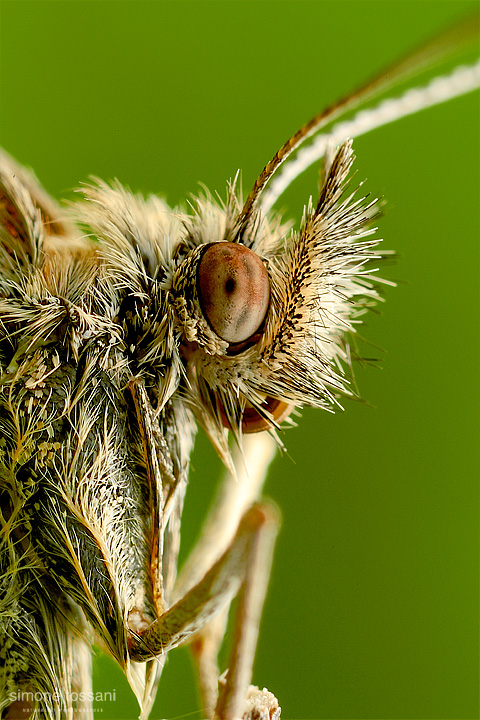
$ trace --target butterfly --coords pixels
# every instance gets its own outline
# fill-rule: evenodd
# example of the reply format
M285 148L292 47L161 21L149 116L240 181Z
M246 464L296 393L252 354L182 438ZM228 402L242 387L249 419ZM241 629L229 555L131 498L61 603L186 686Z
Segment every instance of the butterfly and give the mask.
M24 716L70 717L88 712L92 698L88 655L94 637L120 664L147 718L168 651L189 641L196 657L208 716L280 717L278 702L270 692L248 686L278 518L276 507L258 498L274 443L283 445L281 430L304 404L329 410L350 394L351 339L365 311L378 303L380 281L374 269L382 257L371 225L380 207L352 186L353 144L335 121L400 80L421 63L423 51L396 65L386 83L383 74L306 124L285 143L263 170L244 201L237 180L230 184L223 204L206 193L197 199L191 212L172 210L161 199L134 196L118 183L93 182L66 215L30 174L4 153L2 157L1 327L2 519L2 699L5 717ZM177 578L180 523L188 475L189 459L197 426L202 426L230 473L196 548ZM318 198L307 205L299 231L270 211L280 194L311 160L325 156ZM467 67L395 105L394 116L478 86L478 70ZM220 677L216 666L228 605L238 593L237 627L229 670ZM348 134L386 122L385 107L353 119ZM318 139L309 154L289 163L292 154L313 134ZM430 44L427 58L442 50L444 40ZM282 164L290 174L275 186ZM329 139L318 138L321 128L329 127Z

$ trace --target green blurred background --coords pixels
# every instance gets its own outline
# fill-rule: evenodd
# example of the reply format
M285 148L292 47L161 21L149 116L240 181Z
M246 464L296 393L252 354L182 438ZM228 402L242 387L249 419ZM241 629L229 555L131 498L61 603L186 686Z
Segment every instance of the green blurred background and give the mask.
M266 492L281 506L283 519L254 671L254 683L270 688L281 700L284 718L478 718L478 376L479 94L464 97L356 140L357 179L367 178L367 190L388 200L379 233L400 258L382 273L398 282L377 315L368 316L363 334L381 349L368 348L383 368L357 367L357 382L367 404L350 401L335 415L305 409L298 428L285 435L289 455L275 459ZM316 112L432 33L478 5L474 2L3 2L1 10L1 144L22 162L33 167L46 188L60 199L91 174L107 179L117 177L136 191L163 193L172 206L199 190L199 182L224 196L225 181L242 168L245 190L284 140ZM152 718L201 717L188 649L171 653ZM183 557L195 539L221 469L202 434L195 451L183 527ZM116 690L116 701L97 707L103 718L136 718L136 703L117 667L97 651L94 662L96 690ZM281 200L287 215L298 220L310 193L316 194L317 169L311 169Z

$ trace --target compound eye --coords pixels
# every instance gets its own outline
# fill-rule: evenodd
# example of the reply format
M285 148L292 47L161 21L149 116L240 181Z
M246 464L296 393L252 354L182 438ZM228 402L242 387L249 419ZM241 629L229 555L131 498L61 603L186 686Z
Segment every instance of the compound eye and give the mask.
M201 258L198 269L198 291L201 307L206 319L216 334L222 339L230 343L240 343L248 339L258 331L262 325L268 310L270 298L270 286L268 274L262 261L253 251L240 244L229 242L220 242L209 245Z

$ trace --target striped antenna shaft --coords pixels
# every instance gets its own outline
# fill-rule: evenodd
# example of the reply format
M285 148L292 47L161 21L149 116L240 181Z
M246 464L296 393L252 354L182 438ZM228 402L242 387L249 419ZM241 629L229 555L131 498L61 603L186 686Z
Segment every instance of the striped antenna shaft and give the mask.
M272 182L261 198L261 208L263 213L268 213L280 197L296 178L314 163L323 157L329 144L337 145L347 138L355 138L407 116L473 91L480 87L480 60L473 65L456 67L450 74L436 77L425 86L409 89L399 97L386 99L374 107L359 112L350 120L337 123L330 132L318 135L308 147L302 148L294 159L289 162Z
M431 40L382 71L355 91L350 93L315 116L286 141L262 170L247 198L238 221L237 237L241 238L254 220L259 199L269 179L285 160L308 138L347 112L376 97L385 91L457 53L468 44L478 39L478 13L464 19L454 26L442 32Z

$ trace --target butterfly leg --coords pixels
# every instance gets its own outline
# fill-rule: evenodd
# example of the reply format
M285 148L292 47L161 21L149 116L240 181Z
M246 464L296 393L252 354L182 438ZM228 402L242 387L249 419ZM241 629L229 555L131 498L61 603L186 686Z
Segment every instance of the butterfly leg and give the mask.
M160 655L187 641L228 605L241 588L241 594L238 627L242 626L242 630L236 633L234 656L245 649L246 659L232 658L234 666L225 685L225 710L220 709L216 717L227 720L239 716L249 682L260 613L267 582L273 545L278 525L278 515L276 509L268 503L254 504L243 516L231 544L219 559L215 562L202 579L171 607L141 633L130 633L129 642L131 660L140 661Z
M235 621L234 639L228 669L222 681L214 716L215 720L234 720L241 717L245 720L278 720L281 712L276 699L271 693L250 686L254 659L262 610L269 579L275 531L262 535L257 533L252 544L244 579L240 589L238 605Z
M277 444L267 433L244 436L243 452L237 451L234 457L234 463L237 470L236 476L226 473L214 504L204 525L202 535L183 568L177 583L178 590L184 592L186 588L199 580L208 567L207 563L212 564L231 540L242 514L261 494L268 468L276 452ZM212 717L218 699L219 685L218 654L224 638L228 616L229 606L228 605L197 633L192 641L191 646L197 668L203 703L207 716Z

